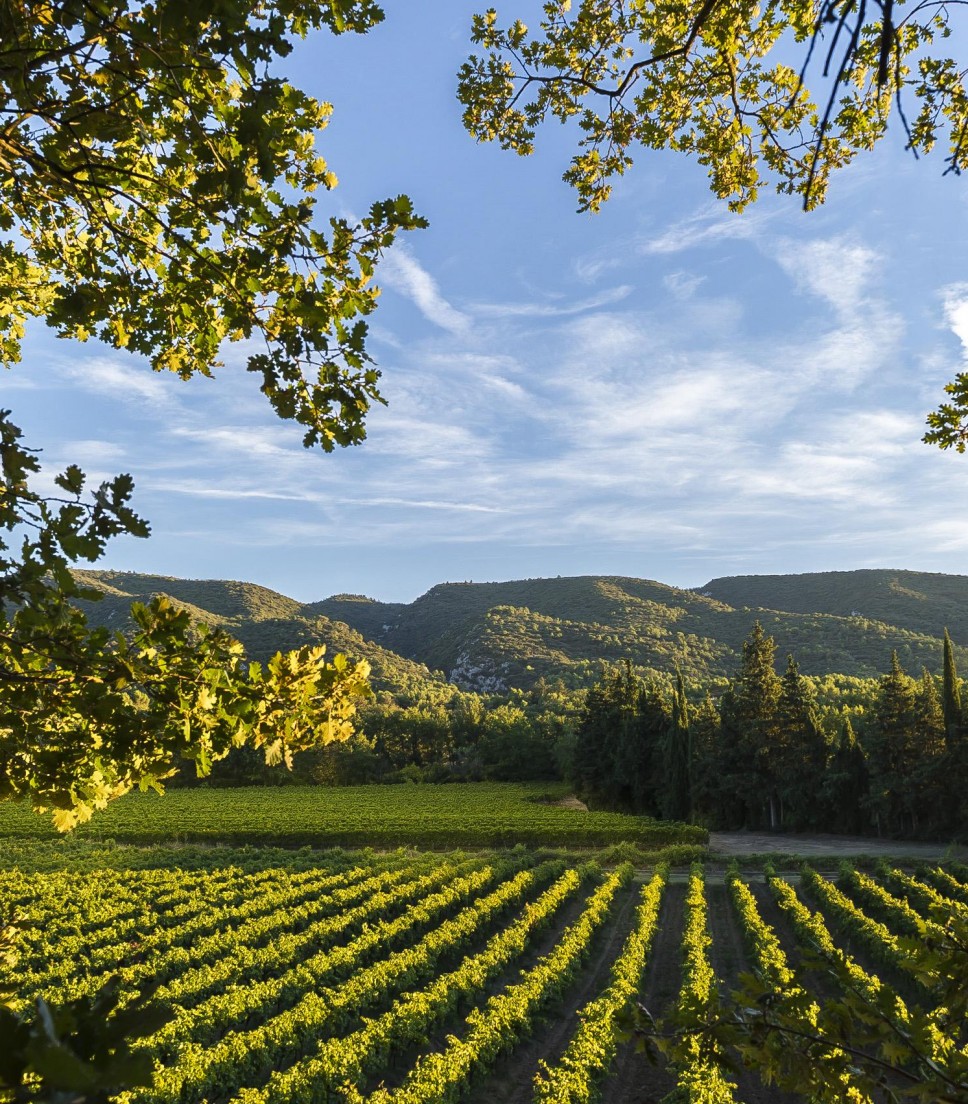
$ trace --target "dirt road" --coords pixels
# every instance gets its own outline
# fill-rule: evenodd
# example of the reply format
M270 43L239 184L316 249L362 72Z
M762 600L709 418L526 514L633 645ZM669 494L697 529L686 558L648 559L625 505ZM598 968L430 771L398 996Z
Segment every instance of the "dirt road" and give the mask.
M858 837L818 834L780 834L745 832L728 833L711 831L709 845L711 852L727 855L747 855L771 852L807 856L853 856L864 855L907 858L932 861L950 858L963 861L968 859L968 847L941 843L885 840L869 837Z

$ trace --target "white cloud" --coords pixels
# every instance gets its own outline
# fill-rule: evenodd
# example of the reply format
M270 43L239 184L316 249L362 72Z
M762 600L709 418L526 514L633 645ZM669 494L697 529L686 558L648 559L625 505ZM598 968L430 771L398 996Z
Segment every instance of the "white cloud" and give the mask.
M475 314L484 317L504 318L521 317L549 318L571 316L619 302L627 298L633 290L632 285L622 285L603 292L596 296L573 303L560 305L536 303L476 303L471 308Z
M701 245L711 245L728 240L748 240L756 237L770 216L767 212L748 210L741 214L724 213L722 205L710 203L697 212L674 223L663 231L640 241L638 246L639 252L648 255L674 254Z
M282 427L254 427L250 425L211 425L200 428L184 426L173 427L171 433L176 437L193 441L207 450L224 453L247 455L278 460L290 460L300 455L298 436L293 434L290 427L286 430Z
M679 300L685 300L691 298L706 279L706 277L688 273L684 271L678 271L663 276L663 283L673 296Z
M434 278L421 266L402 242L397 242L380 263L379 278L382 283L410 299L427 319L439 327L455 335L462 335L468 331L471 321L469 316L456 309L443 297Z
M944 309L946 320L949 326L961 343L963 359L968 363L968 284L955 284L944 289Z
M876 252L858 242L843 238L820 239L807 241L780 238L773 244L773 255L785 272L804 290L827 301L840 317L850 317L868 301L872 281L882 260Z
M122 463L127 454L126 449L113 442L97 439L82 439L80 440L68 440L58 444L57 453L65 459L58 462L62 465L73 463L79 465L93 477L93 473L111 465Z
M162 373L157 373L133 360L122 363L117 359L101 356L81 357L80 362L62 362L62 371L84 389L106 395L113 399L161 407L169 405L173 400L172 387L181 382Z

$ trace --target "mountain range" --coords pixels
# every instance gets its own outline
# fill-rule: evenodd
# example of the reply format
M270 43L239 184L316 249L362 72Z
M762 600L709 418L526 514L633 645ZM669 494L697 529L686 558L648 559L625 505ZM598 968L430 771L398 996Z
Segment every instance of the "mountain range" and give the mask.
M677 666L690 679L701 681L732 676L740 663L742 643L756 619L776 639L779 657L794 653L804 674L837 673L869 678L886 672L894 648L908 672L919 675L922 665L939 672L944 628L951 632L961 670L968 665L968 586L968 577L897 570L874 569L792 575L733 576L715 579L696 589L683 589L644 579L606 576L543 578L491 583L440 583L411 603L384 603L362 595L342 594L305 604L255 584L221 580L194 580L112 571L82 571L77 574L103 598L87 607L92 622L124 629L130 604L164 593L200 620L233 633L255 660L309 642L325 642L330 650L370 660L376 688L401 693L429 679L483 692L529 689L541 678L578 688L595 680L602 664L630 660L640 671L672 672Z

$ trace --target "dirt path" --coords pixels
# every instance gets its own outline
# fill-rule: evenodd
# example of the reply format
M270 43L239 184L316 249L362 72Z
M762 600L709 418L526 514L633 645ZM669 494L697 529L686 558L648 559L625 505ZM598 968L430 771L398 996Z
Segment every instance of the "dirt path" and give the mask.
M939 861L945 858L968 859L968 848L962 845L916 841L898 841L873 838L816 834L781 834L746 832L710 832L709 848L714 854L747 856L754 854L777 853L817 856L845 857L863 855L882 857L896 856L931 861Z

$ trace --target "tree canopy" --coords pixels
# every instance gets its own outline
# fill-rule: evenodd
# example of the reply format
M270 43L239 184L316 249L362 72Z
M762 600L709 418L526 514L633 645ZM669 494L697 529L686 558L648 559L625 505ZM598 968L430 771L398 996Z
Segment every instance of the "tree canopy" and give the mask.
M291 52L293 38L324 27L335 33L365 32L384 16L373 0L289 0L272 6L249 0L202 6L183 0L83 2L79 0L18 0L0 7L0 274L5 296L0 315L0 357L7 365L19 359L25 320L39 316L63 336L97 339L145 356L156 370L212 374L225 342L249 342L247 365L278 414L303 426L305 444L329 449L362 441L366 411L379 396L377 372L366 353L364 316L373 309L377 292L371 282L375 262L398 230L423 225L404 195L377 201L358 224L332 214L322 229L319 197L336 186L336 176L316 149L316 135L327 123L332 108L272 74L272 63Z
M580 210L597 210L610 195L611 181L633 165L633 150L666 148L694 155L708 170L712 191L738 211L756 199L761 186L772 181L779 191L800 195L807 210L824 201L831 173L880 141L893 114L906 132L909 148L917 154L929 151L939 139L947 144L946 171L960 173L968 164L968 99L964 83L966 69L946 54L952 7L938 0L907 4L886 0L772 0L762 5L745 5L725 0L578 0L547 0L535 34L519 19L501 26L495 8L473 18L472 39L485 53L471 56L461 70L459 91L466 128L480 140L495 140L521 154L532 153L538 126L549 118L576 122L581 133L577 151L563 177L578 191Z
M954 19L962 5L932 0L773 0L757 5L720 0L546 0L535 32L519 19L500 20L495 8L473 17L472 40L480 49L459 69L459 95L466 129L480 141L496 141L523 156L533 152L540 126L551 119L578 127L577 148L562 178L576 189L580 211L598 211L610 196L614 180L631 168L639 150L667 149L689 154L707 169L711 190L735 211L744 210L769 183L780 192L799 196L807 211L824 202L832 174L881 141L891 125L900 127L914 156L929 153L939 142L946 148L944 172L959 175L968 165L968 68L950 50ZM927 417L926 443L963 452L968 444L968 373L961 372L944 388L949 398Z
M366 316L375 306L374 265L399 230L422 226L406 195L379 200L358 223L328 212L320 201L337 183L315 143L332 109L274 75L273 64L310 30L363 33L384 17L374 0L235 2L199 6L183 0L15 0L0 6L0 362L7 367L20 360L27 320L41 318L61 336L101 341L146 357L155 370L212 375L227 343L246 342L247 365L278 415L303 427L303 444L328 450L362 441L368 407L380 399L377 372L366 352ZM310 646L251 666L232 637L197 625L163 598L133 608L135 631L127 636L91 627L75 602L98 596L78 584L71 565L97 559L113 535L147 536L149 527L130 507L133 481L125 474L89 492L83 471L73 465L56 477L54 493L37 491L38 460L5 410L0 419L0 798L29 794L37 808L54 808L57 825L67 829L137 783L158 785L182 757L194 760L199 774L241 742L261 748L268 761L288 760L293 750L347 736L357 699L368 693L368 667Z

